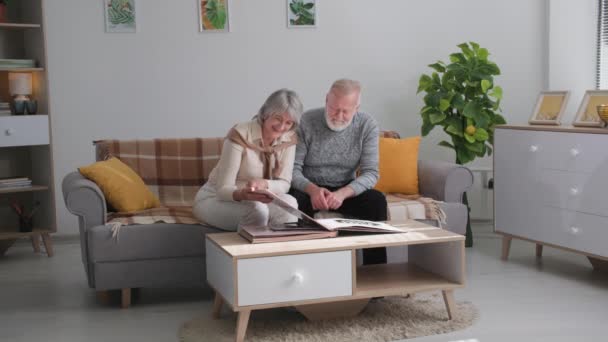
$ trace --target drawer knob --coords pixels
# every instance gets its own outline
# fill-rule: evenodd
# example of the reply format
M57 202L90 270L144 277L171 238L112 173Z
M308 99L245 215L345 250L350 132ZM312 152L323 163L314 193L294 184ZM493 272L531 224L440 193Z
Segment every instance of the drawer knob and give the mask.
M579 235L581 231L580 232L580 228L573 226L571 227L570 228L570 233L573 235Z
M299 284L303 283L304 279L304 276L300 273L298 272L294 273L294 274L292 278L294 282L294 283Z
M577 196L575 195L579 194L579 189L575 187L574 187L570 189L570 194L574 196Z
M574 157L575 157L580 154L580 151L578 149L574 148L573 147L570 151L570 154Z
M539 150L537 149L539 149L537 145L531 145L529 149L530 151L531 152L535 152Z
M10 136L14 134L15 132L15 130L11 128L9 128L5 130L5 134L6 136Z

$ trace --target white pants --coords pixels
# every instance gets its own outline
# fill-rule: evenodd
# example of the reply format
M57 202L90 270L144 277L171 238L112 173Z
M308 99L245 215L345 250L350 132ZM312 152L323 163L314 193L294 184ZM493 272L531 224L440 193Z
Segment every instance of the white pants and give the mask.
M294 222L298 219L272 203L268 204L255 201L244 201L236 202L219 200L213 193L208 193L199 200L195 201L193 208L193 215L200 221L224 230L236 231L239 225L260 225L265 226L269 224L279 224L287 222ZM279 197L292 205L297 208L297 200L293 197L287 194L280 194Z

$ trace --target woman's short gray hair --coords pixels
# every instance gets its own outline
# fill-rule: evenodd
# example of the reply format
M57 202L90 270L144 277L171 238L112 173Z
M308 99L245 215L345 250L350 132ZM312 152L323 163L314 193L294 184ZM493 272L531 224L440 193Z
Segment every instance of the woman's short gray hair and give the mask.
M300 117L303 111L303 106L297 94L291 90L283 88L276 91L271 94L264 103L256 116L257 119L261 126L269 117L276 115L280 115L284 113L288 113L294 122L293 130L299 123Z

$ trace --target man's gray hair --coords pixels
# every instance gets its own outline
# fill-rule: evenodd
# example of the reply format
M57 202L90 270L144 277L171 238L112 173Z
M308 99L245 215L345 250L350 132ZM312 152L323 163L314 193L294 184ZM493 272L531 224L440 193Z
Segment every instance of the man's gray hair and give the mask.
M296 128L299 123L300 117L303 111L303 106L298 96L294 91L284 88L272 93L267 99L260 109L256 117L261 126L269 117L276 115L280 115L284 113L288 113L294 122L292 130Z
M358 93L357 106L360 102L361 92L361 86L360 82L355 80L349 79L339 79L334 82L330 88L329 92L339 96L347 96L353 93Z

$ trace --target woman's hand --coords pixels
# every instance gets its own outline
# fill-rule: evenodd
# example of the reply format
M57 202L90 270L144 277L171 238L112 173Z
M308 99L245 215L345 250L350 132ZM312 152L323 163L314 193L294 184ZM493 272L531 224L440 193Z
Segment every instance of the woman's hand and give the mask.
M246 188L253 188L257 190L264 190L268 189L268 182L264 179L253 179L249 181L248 181L246 185Z
M235 201L256 201L264 203L270 203L273 199L267 195L262 193L256 192L256 189L252 187L245 187L245 188L237 190L233 193L233 197Z

